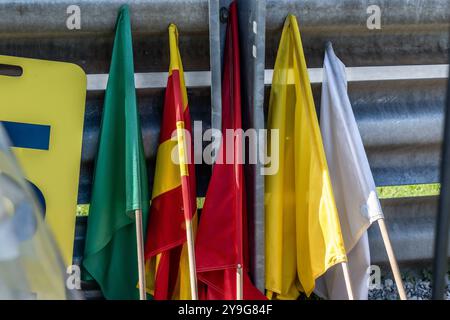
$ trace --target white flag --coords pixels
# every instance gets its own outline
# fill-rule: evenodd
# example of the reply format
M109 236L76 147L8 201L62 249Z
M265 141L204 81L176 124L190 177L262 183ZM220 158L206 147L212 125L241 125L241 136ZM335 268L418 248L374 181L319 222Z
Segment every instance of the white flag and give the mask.
M370 253L367 234L367 228L375 221L383 217L381 206L377 196L375 184L347 92L347 81L345 73L345 66L336 56L330 43L326 47L323 71L320 122L322 136L336 203L338 209L342 233L348 257L348 264L354 298L363 300L368 298L368 284L370 261ZM325 298L334 299L348 299L342 268L338 265L331 269L318 280L316 287L316 293Z

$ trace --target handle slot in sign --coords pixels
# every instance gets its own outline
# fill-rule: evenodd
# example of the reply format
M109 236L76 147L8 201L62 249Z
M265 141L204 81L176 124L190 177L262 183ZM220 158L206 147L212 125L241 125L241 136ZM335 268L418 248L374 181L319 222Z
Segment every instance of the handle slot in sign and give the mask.
M19 66L15 65L11 65L3 64L0 63L0 76L18 77L22 76L23 72L23 68Z

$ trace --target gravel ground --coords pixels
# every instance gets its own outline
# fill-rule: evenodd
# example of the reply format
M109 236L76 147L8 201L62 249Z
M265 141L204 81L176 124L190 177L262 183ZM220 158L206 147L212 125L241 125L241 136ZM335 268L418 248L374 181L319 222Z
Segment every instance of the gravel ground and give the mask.
M431 299L431 274L428 270L424 270L418 274L411 274L407 273L402 275L408 300L427 300ZM387 277L381 280L381 288L375 288L369 291L369 300L395 300L399 299L396 286L393 278ZM447 276L446 280L447 284L446 288L445 299L450 301L450 288L449 277Z

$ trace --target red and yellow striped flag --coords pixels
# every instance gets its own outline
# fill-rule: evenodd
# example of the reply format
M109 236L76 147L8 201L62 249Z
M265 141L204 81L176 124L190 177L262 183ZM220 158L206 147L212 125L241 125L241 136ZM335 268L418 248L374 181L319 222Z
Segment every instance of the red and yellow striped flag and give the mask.
M186 241L186 228L185 219L193 220L194 230L196 225L196 187L192 140L185 137L186 132L192 133L188 102L181 59L178 47L178 30L172 23L169 27L170 57L170 65L165 98L163 117L157 154L154 182L145 251L147 284L147 290L156 300L175 299L191 299L189 276L189 268ZM179 140L184 142L175 153L180 155L178 164L173 161L172 155L177 146ZM185 211L183 205L183 196L185 202L190 204ZM173 138L175 132L177 137Z

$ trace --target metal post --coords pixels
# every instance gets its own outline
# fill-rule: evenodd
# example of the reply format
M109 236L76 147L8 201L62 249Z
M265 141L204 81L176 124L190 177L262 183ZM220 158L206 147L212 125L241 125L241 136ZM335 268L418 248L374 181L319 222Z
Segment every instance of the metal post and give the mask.
M445 113L445 124L442 156L441 169L441 187L439 201L439 207L436 225L436 232L434 250L433 279L433 287L432 298L438 300L444 299L445 281L445 275L448 270L448 247L450 227L450 145L450 81L448 81L447 92L447 109Z
M264 128L264 80L265 58L265 34L266 0L238 0L239 31L240 37L241 61L243 126L245 130L251 128L259 131ZM256 145L247 145L247 153L254 152L253 156L248 154L245 169L246 187L247 191L248 233L250 256L250 274L257 288L263 292L265 288L265 271L264 200L264 177L261 173L262 165L257 154L264 154L265 142L260 140L261 134L256 141L249 141L249 144L253 143ZM256 163L249 163L248 158L256 159Z

